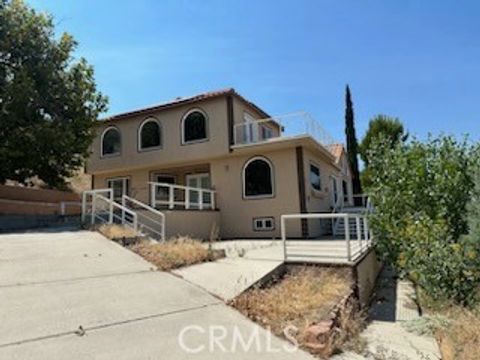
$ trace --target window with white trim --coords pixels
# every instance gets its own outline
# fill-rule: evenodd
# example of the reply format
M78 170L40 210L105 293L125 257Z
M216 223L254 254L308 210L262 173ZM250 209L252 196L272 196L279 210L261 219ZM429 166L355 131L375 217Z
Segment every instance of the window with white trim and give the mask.
M130 186L128 177L118 177L120 178L115 178L107 179L107 187L111 189L113 189L113 196L115 201L120 202L121 202L123 194L128 196L130 192L129 186Z
M111 156L120 154L121 148L121 138L120 131L116 127L113 126L106 128L102 134L101 139L101 152L102 156Z
M139 134L138 138L139 150L145 150L158 148L162 146L162 140L161 127L159 122L157 119L150 117L143 121L139 129Z
M319 191L321 191L321 183L320 168L314 164L310 163L310 184L313 189Z
M264 217L262 218L254 218L253 221L253 230L256 231L271 231L275 229L275 222L273 217Z
M194 143L197 142L204 141L208 139L207 130L207 119L206 114L202 111L198 109L195 109L190 111L183 117L182 122L182 144Z
M263 157L256 157L249 160L244 166L242 175L243 181L243 194L245 198L253 198L272 197L274 189L273 176L273 168L269 160Z

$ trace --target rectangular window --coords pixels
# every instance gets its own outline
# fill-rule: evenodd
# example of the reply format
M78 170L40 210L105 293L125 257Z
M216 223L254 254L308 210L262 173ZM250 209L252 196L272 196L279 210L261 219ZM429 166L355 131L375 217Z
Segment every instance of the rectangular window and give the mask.
M319 167L313 164L310 164L310 183L312 188L318 191L321 191L321 184L320 171Z
M254 231L271 231L275 229L275 225L274 218L272 217L265 217L261 218L254 218L253 221L253 225Z
M111 189L113 189L113 196L115 201L120 202L122 198L123 194L128 196L130 192L129 186L130 186L129 182L129 178L125 177L120 177L122 178L117 178L107 179L107 187Z

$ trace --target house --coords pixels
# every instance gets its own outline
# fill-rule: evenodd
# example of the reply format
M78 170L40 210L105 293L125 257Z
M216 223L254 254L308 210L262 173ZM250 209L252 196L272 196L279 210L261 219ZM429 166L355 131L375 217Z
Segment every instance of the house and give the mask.
M217 228L222 238L271 238L280 236L280 215L289 213L330 212L342 204L352 204L351 176L343 146L332 141L308 114L297 114L281 117L272 117L258 106L241 96L233 88L201 94L115 115L98 122L96 139L92 143L92 153L87 165L87 173L92 174L92 189L112 188L115 200L120 201L123 194L161 210L165 214L167 235L187 234L208 239L213 228ZM329 227L319 221L304 220L289 228L290 236L305 238L314 237L329 231Z

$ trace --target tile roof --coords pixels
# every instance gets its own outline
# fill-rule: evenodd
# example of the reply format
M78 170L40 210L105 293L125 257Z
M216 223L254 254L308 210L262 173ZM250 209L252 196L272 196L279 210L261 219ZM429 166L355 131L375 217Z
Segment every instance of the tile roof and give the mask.
M196 102L208 99L223 96L232 95L251 106L261 114L265 118L271 118L268 114L259 107L236 92L234 88L227 88L218 90L201 93L190 97L178 97L173 100L155 105L133 110L110 116L102 120L108 121L117 120L133 116L145 114L182 105Z
M335 143L337 144L332 144L328 146L329 151L332 153L335 158L336 162L338 163L342 155L342 154L345 150L344 145L340 143Z

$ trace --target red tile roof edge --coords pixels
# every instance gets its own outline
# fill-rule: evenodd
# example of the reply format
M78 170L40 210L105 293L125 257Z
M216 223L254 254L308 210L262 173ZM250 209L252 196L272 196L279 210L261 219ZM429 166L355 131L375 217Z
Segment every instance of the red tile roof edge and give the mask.
M257 111L265 118L270 118L270 115L252 102L248 100L236 92L234 88L228 88L201 93L193 96L183 98L179 98L163 103L138 109L117 114L102 119L101 121L112 121L153 112L196 102L217 97L231 95L235 96L239 99L255 109Z

